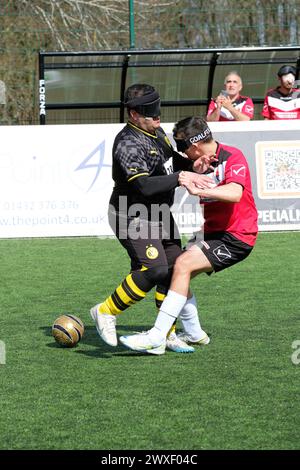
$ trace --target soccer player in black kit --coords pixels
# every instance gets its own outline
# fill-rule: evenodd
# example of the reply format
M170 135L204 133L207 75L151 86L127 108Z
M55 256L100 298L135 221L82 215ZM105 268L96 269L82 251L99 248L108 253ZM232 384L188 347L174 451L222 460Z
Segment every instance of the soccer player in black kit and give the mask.
M155 301L159 308L168 290L175 261L182 251L180 235L170 209L173 202L175 188L178 186L178 178L181 170L192 170L192 163L174 150L166 134L160 126L160 98L158 92L152 86L145 84L134 84L126 90L124 101L128 112L128 122L115 139L113 147L113 158L112 173L114 184L109 206L109 222L115 234L131 259L131 271L107 299L93 307L90 312L100 336L108 345L116 346L118 342L116 331L116 316L138 301L142 300L151 289L156 286ZM176 352L193 352L193 348L177 337L175 329L171 329L165 347ZM192 303L182 315L182 322L189 317L189 308L196 308L195 298L192 296ZM203 174L202 181L204 186L210 183L210 179ZM210 340L203 331L203 344L207 344Z

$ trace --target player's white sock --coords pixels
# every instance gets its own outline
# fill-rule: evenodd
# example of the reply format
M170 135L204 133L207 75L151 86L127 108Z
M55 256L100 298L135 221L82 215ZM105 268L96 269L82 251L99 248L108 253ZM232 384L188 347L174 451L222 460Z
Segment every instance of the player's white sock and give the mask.
M190 337L191 341L196 341L202 338L207 334L202 330L199 318L197 306L197 302L194 295L187 300L185 304L180 313L179 318L182 324L183 329L186 334Z
M167 295L164 300L159 311L154 327L149 331L149 335L152 342L156 344L162 342L166 337L166 336L174 322L174 321L178 316L181 310L186 303L187 297L177 293L177 292L169 290Z

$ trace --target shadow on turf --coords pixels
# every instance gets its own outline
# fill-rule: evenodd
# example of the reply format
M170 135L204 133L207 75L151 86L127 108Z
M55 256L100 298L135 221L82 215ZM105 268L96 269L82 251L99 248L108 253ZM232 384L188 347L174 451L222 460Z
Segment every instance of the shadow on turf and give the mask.
M100 339L94 326L85 326L85 330L84 335L80 343L74 348L70 348L79 354L85 355L92 358L99 358L99 357L108 359L114 356L144 356L153 357L153 355L149 354L135 352L128 349L120 345L114 348L107 345ZM54 338L51 342L46 344L47 347L60 350L69 349L69 348L63 348L55 342ZM51 327L47 326L43 326L39 328L44 332L45 336L52 338ZM122 330L133 334L137 332L137 328L133 326L126 326L122 325ZM80 344L84 344L92 346L98 348L93 350L80 350ZM139 331L144 331L150 327L146 326L138 326Z

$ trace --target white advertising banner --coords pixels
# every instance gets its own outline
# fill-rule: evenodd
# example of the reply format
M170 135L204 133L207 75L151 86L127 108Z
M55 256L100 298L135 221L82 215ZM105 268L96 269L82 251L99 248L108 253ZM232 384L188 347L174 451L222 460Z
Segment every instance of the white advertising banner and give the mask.
M116 125L67 125L65 126L24 126L0 128L1 145L0 154L0 186L1 190L0 209L0 230L2 238L19 237L68 236L99 235L108 235L112 233L107 221L107 207L112 188L111 169L111 150L114 138L120 127Z
M300 230L300 120L279 120L271 121L230 122L220 128L220 123L214 123L210 126L216 139L228 144L239 148L247 158L251 174L253 191L258 211L258 223L260 231L285 230Z
M1 147L0 154L0 238L70 236L102 236L113 235L106 218L109 199L113 185L111 174L112 147L115 136L122 128L123 124L88 125L4 126L0 128ZM253 189L259 213L259 226L261 230L300 230L300 121L253 121L247 122L209 123L214 136L218 140L241 149L247 157L252 175ZM175 217L179 223L182 232L188 232L199 227L201 223L201 214L193 205L199 207L197 198L188 197L181 188L177 196ZM162 125L171 138L173 124ZM180 213L184 201L185 209L190 203L191 210Z

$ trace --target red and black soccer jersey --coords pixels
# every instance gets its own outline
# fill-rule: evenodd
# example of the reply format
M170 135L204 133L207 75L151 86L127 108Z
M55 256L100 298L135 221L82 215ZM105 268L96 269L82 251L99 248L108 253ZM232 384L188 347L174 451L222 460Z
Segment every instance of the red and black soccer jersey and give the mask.
M253 118L254 114L254 107L252 99L248 97L240 95L232 104L237 110L246 115L251 119ZM221 107L219 121L231 121L235 120L230 111L223 107ZM208 110L207 117L217 108L217 103L213 100L211 100Z
M269 90L265 98L264 103L263 110L261 114L266 118L270 120L295 119L300 119L300 92L296 89L292 89L290 93L287 95L282 94L279 90L279 86L277 88Z
M251 179L247 160L241 151L233 147L227 146L219 143L216 155L217 160L213 165L215 170L211 173L212 178L217 186L225 185L232 182L237 183L243 186L243 193L240 201L236 203L231 203L219 201L209 198L201 198L200 202L204 205L204 234L219 232L228 232L236 238L251 246L255 244L258 230L257 223L257 211L253 197Z

